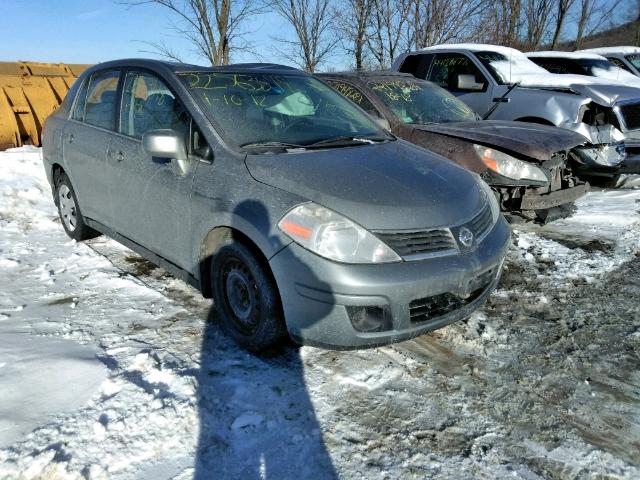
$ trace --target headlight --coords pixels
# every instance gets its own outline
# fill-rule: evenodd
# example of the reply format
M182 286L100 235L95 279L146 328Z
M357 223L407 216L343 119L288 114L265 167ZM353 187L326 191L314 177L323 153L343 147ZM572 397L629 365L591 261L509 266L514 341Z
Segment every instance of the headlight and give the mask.
M312 203L305 203L295 207L286 214L278 223L278 227L298 244L307 249L323 257L343 263L384 263L401 261L400 257L389 247L365 229L339 214L319 205Z
M479 177L478 176L477 180L486 197L487 201L489 202L491 209L493 224L497 222L500 212L500 207L497 199L493 191L490 186Z
M547 178L542 170L535 166L517 159L501 151L480 145L474 144L474 149L486 167L502 176L518 181L531 181L547 183Z

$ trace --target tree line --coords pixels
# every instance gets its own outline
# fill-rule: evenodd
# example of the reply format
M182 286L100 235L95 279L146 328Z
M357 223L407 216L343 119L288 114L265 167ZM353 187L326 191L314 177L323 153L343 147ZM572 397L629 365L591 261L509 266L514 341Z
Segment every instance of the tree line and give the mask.
M513 47L526 51L541 49L561 49L562 42L571 41L578 50L583 40L594 33L628 21L640 19L640 0L303 0L124 0L127 5L156 4L170 11L174 29L191 43L198 55L213 65L228 64L238 52L254 52L256 47L250 42L251 32L247 30L250 19L268 12L276 12L285 22L289 30L273 38L274 46L283 56L309 72L314 72L338 52L348 57L354 69L370 69L387 68L400 53L442 43L464 42L487 43ZM180 55L164 42L149 44L155 51L168 58L180 60Z

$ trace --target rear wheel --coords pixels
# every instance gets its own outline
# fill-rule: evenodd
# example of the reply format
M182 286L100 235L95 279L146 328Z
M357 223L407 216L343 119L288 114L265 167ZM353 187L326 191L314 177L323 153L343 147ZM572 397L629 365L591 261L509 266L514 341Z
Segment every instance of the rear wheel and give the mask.
M251 351L258 352L277 345L285 337L286 331L278 290L270 273L245 245L233 239L228 239L215 254L211 263L211 276L214 305L225 331L241 345Z
M68 236L77 241L93 238L100 235L100 233L86 225L78 204L76 196L70 181L65 173L61 173L56 176L56 195L55 202L57 206L62 225Z

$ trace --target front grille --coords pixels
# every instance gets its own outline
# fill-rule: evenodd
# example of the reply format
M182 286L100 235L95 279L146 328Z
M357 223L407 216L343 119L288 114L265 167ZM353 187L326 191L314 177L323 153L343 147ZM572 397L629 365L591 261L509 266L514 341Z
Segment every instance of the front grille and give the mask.
M491 229L493 225L493 221L491 209L489 202L486 202L482 210L466 225L472 232L477 242L481 240L488 234Z
M624 119L624 122L628 130L633 130L640 129L640 104L633 104L627 105L620 106L620 112Z
M417 299L410 303L409 308L410 321L413 323L420 323L435 319L460 309L476 300L484 293L486 289L491 283L495 275L495 270L490 270L480 275L471 281L469 285L473 290L467 297L463 298L457 295L450 293L445 293L429 297Z
M376 236L390 247L403 258L419 256L435 256L449 254L458 252L457 244L451 234L449 229L434 229L430 230L400 231L394 231L374 232Z

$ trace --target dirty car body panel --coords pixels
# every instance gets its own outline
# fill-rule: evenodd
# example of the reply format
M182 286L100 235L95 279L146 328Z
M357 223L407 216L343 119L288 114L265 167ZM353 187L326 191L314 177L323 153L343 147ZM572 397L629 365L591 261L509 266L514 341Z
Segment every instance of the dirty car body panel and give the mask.
M574 202L586 193L587 185L573 176L567 164L567 155L571 149L586 142L581 135L554 127L521 122L481 120L461 102L438 86L405 74L382 72L361 73L334 73L317 75L323 80L367 111L375 118L382 118L388 122L393 133L413 143L437 153L482 176L494 189L500 200L501 206L505 211L525 213L532 219L539 213L538 220L546 219L547 210ZM546 177L541 181L515 180L502 176L488 168L478 153L480 147L491 148L540 168ZM421 98L414 94L421 89L426 95ZM411 105L424 111L412 111Z
M133 59L102 63L87 70L55 113L47 121L44 138L43 161L55 198L56 180L63 173L71 181L88 226L110 236L212 296L215 259L224 243L232 239L245 245L274 278L288 334L299 342L334 348L370 347L406 339L468 316L495 289L511 234L492 194L479 177L437 155L394 137L380 128L370 118L323 83L295 69L271 64L250 64L209 68L158 61ZM103 148L105 178L79 174L82 152L73 150L89 138L78 134L70 144L64 133L69 124L106 132L110 138ZM188 156L167 158L149 153L168 143L182 145ZM84 96L93 113L72 118L85 83L93 93ZM115 89L99 87L91 80L108 71L118 71ZM306 220L311 210L325 230L314 230L289 222L295 215ZM372 244L371 260L348 260ZM97 204L105 201L111 214L96 218ZM111 122L100 127L90 124L93 114ZM107 187L98 191L91 187L97 180ZM348 138L348 132L364 138Z

